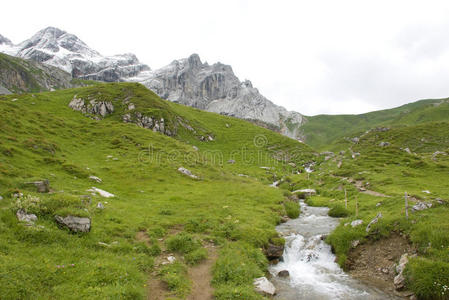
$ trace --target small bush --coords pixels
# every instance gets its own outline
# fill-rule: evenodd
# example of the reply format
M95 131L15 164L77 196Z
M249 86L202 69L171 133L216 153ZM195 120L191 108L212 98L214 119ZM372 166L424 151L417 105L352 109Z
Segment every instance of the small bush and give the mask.
M204 248L199 248L185 255L185 260L188 264L193 265L195 265L204 260L207 258L208 254L207 250Z
M186 233L180 233L176 235L168 238L166 241L167 248L169 251L173 251L178 252L184 254L189 253L201 247L201 243L190 234Z
M299 216L300 212L300 208L298 203L289 201L284 202L284 204L287 216L290 218L296 218Z
M342 217L346 217L350 215L350 213L347 209L340 205L335 205L337 206L334 206L329 210L328 215L332 217L340 218Z
M175 263L165 265L160 269L160 274L162 281L166 283L169 290L175 292L178 296L182 297L188 294L190 287L190 282L187 276L187 267L179 262L173 262Z

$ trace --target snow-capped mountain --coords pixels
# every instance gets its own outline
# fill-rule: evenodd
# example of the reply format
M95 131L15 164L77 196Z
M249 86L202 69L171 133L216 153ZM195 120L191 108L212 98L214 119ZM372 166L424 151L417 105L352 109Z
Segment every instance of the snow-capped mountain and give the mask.
M48 27L38 32L29 39L15 46L8 40L10 44L5 44L4 48L2 52L22 58L29 59L57 67L69 73L74 77L79 78L106 81L124 81L127 77L136 76L141 72L151 70L148 66L140 63L135 55L131 54L124 54L112 56L103 56L96 51L90 48L76 36L54 27Z
M124 54L112 56L104 56L89 47L75 35L53 27L48 27L38 32L29 39L17 45L0 35L0 52L54 66L70 73L72 77L110 82L119 81L128 81L141 82L160 96L168 100L210 111L245 119L261 122L271 128L275 127L281 133L293 138L300 138L299 127L305 122L305 118L297 112L291 112L280 106L276 105L260 94L258 90L254 88L249 80L241 82L234 74L231 66L218 63L212 65L202 63L198 55L194 54L188 58L176 60L163 68L153 71L147 65L140 63L135 54Z
M232 116L244 119L261 121L276 126L282 134L295 138L300 138L299 126L306 120L300 113L288 111L284 108L276 105L259 93L258 89L254 88L249 80L241 81L235 75L231 66L218 63L211 65L202 62L197 54L193 54L188 58L177 60L158 70L141 73L137 78L130 78L131 81L141 82L160 96L165 99L209 111Z

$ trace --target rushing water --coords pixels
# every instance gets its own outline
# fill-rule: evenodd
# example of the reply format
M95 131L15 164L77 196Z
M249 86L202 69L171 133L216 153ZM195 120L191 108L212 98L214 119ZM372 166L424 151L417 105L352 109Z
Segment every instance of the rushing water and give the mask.
M300 299L397 299L376 289L367 286L352 278L341 269L335 261L335 255L332 254L330 246L323 241L321 237L330 233L338 224L338 219L327 216L328 208L307 206L304 202L300 202L301 208L301 213L300 217L282 224L277 227L278 232L286 238L286 244L282 262L269 268L273 276L272 281L277 289L277 299L289 300ZM275 275L281 270L289 270L290 276L286 278L280 278Z

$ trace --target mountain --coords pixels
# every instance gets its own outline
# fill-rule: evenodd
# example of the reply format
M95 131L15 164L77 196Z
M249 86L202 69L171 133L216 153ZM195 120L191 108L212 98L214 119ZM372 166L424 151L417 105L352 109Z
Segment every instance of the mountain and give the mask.
M300 207L284 196L285 190L269 187L276 173L303 169L302 165L315 157L312 149L302 143L242 120L195 109L160 99L156 94L138 83L110 83L80 88L33 94L0 96L0 246L0 283L2 299L153 299L152 281L161 287L159 299L173 298L182 299L195 291L194 285L209 286L213 276L216 299L261 299L253 289L253 278L263 276L268 264L262 250L272 241L283 243L275 231L275 226L285 214L286 205ZM65 226L57 223L56 216L91 219L90 232L72 232ZM136 121L137 113L154 121L163 118L166 126L179 125L176 134L170 136ZM46 178L50 181L51 193L38 193L32 183ZM195 265L205 263L208 255L211 261L200 279L191 275ZM21 209L38 218L31 223L18 221L16 213ZM88 109L84 112L68 106L76 99L81 99ZM115 197L103 198L93 187L112 193ZM197 138L202 131L214 137L213 141ZM193 178L178 170L183 166L199 178ZM164 263L170 254L176 257L174 264ZM101 115L102 111L90 108L108 106L107 113ZM265 136L264 143L253 143L254 138ZM272 156L282 154L290 157L280 161ZM191 299L206 299L203 293ZM131 123L123 116L131 114Z
M90 48L76 36L54 27L48 27L38 32L29 39L15 46L9 43L9 47L3 47L10 53L14 53L15 56L26 59L30 59L42 63L48 64L61 69L69 73L76 78L105 81L111 82L116 81L124 81L127 77L136 76L141 72L151 70L148 66L140 63L135 55L131 54L123 54L112 56L103 56L96 51Z
M306 122L300 128L306 143L316 148L323 148L337 141L343 137L355 135L376 127L387 126L410 125L433 121L449 121L449 99L428 99L414 102L393 109L381 110L363 114L355 115L320 115L308 117Z
M140 63L135 54L124 54L112 56L104 56L89 47L76 36L54 27L48 27L38 32L29 39L17 45L13 45L8 39L2 37L0 45L0 51L18 57L32 60L59 68L69 73L75 78L103 81L107 82L130 81L141 82L154 91L163 98L197 108L252 121L259 125L272 129L292 138L300 138L299 126L306 121L300 113L288 111L284 108L276 105L263 96L248 80L241 82L234 74L231 66L218 63L212 65L202 63L198 55L194 54L188 58L176 60L167 66L157 70L153 71L147 65Z
M241 81L235 75L231 66L220 63L213 64L203 63L197 54L190 55L190 57L174 61L170 64L158 70L142 73L143 77L131 78L130 80L141 82L164 99L201 109L243 119L259 121L271 125L281 133L292 138L299 138L299 127L304 121L303 116L296 112L288 111L284 108L276 105L263 96L252 84L249 80Z
M82 83L81 82L72 80L72 76L68 73L58 68L49 65L43 64L33 61L10 56L6 54L0 53L0 94L36 92L47 91L57 89L70 88L78 86Z

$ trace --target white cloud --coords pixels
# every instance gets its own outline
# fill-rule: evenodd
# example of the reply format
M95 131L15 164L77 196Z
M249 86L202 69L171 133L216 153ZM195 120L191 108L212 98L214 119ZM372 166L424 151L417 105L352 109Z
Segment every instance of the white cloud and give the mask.
M177 58L185 57L195 52L210 63L218 61L232 65L235 72L241 79L248 78L263 94L276 103L308 115L323 113L358 113L370 110L391 107L422 98L449 97L449 24L446 20L449 10L448 1L384 1L336 0L308 1L280 0L276 2L263 0L229 1L204 0L128 1L93 1L79 0L67 5L60 1L43 0L39 1L11 1L4 4L2 10L9 11L0 18L0 33L17 43L29 37L39 29L52 25L76 34L93 48L106 55L131 51L153 68L158 68ZM16 11L20 11L21 18L17 18Z

